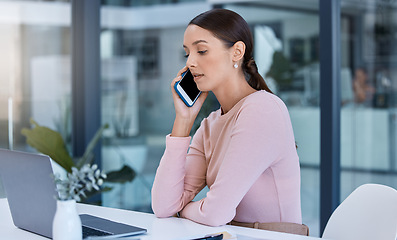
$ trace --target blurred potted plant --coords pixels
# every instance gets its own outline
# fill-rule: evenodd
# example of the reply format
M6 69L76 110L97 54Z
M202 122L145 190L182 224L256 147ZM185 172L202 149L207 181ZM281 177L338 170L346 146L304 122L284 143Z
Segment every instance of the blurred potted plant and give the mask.
M107 177L96 165L85 164L79 169L72 167L72 172L67 174L66 178L61 178L60 174L55 174L54 178L57 186L58 195L57 198L57 209L54 218L52 228L53 240L82 240L82 232L81 221L76 208L76 201L80 201L82 197L86 197L86 192L90 192L94 189L99 191L104 179Z
M83 156L72 158L67 149L64 141L60 133L46 127L40 125L31 118L32 129L24 128L22 130L22 135L26 136L28 144L39 152L51 157L51 159L61 166L68 174L73 174L73 168L80 171L82 167L88 164L90 166L93 162L94 158L93 151L95 146L101 137L104 130L108 127L108 123L100 127L86 148ZM123 183L132 181L136 177L136 172L131 167L124 165L121 169L106 173L107 178L102 180L105 182L116 183ZM105 188L97 189L93 188L80 197L82 201L102 191L108 191L112 189L109 187L103 187Z

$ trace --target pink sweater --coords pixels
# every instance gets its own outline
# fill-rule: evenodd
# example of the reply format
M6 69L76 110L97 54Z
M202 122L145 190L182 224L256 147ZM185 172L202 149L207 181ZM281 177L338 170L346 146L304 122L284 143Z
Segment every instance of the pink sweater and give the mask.
M300 186L300 174L299 159L296 151L293 131L288 111L284 103L276 96L265 91L258 91L242 99L227 114L221 115L220 109L212 113L204 120L194 136L190 146L191 137L166 137L166 149L158 168L152 190L152 208L157 217L169 217L180 211L181 216L196 222L213 226L223 225L233 220L241 222L286 222L301 223ZM206 185L210 188L205 198L195 202L191 201Z

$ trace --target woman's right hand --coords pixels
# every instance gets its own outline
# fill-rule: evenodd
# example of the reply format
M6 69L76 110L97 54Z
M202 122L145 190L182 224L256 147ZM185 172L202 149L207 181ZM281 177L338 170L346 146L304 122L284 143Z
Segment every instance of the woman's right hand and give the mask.
M202 92L201 94L192 107L188 107L179 96L175 90L174 87L175 84L182 79L181 74L188 70L186 66L178 72L177 77L172 80L171 86L174 104L176 115L173 128L171 135L172 136L184 137L189 135L194 122L205 100L208 95L208 92Z

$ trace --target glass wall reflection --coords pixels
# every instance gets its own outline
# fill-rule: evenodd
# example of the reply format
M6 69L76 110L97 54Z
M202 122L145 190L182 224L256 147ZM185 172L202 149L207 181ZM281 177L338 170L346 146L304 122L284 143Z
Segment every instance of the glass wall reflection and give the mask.
M64 1L60 2L4 1L0 1L0 48L1 52L0 63L0 148L7 148L25 151L35 151L26 144L26 139L21 133L22 128L30 128L29 119L33 119L41 125L48 127L60 132L66 141L70 141L70 98L71 94L70 39L70 4ZM0 197L5 195L0 186Z
M396 169L397 159L396 151L397 141L397 48L395 44L397 37L396 25L397 21L397 4L393 1L362 1L344 0L342 4L342 16L344 16L341 27L342 65L342 93L350 97L342 100L341 129L341 162L342 166L341 183L341 200L345 199L355 188L364 183L378 183L397 188L397 173Z
M151 6L131 5L123 7L106 4L101 7L101 24L102 100L102 122L110 125L109 129L105 132L102 147L102 166L107 171L120 169L124 165L131 167L137 174L132 182L124 184L114 184L111 192L103 194L103 205L108 206L151 212L151 189L157 167L165 148L165 136L170 133L175 115L170 86L171 81L185 64L183 45L183 34L188 23L192 17L211 8L209 4L203 1L178 1L172 4L148 4ZM202 111L207 113L217 107L216 101L210 97Z

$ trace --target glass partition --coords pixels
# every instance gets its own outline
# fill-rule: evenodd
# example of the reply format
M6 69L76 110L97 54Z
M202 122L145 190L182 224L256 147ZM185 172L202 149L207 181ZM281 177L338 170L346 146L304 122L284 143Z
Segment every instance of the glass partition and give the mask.
M110 5L112 1L105 1L101 9L101 25L102 108L102 123L107 123L111 126L104 134L102 149L102 165L105 171L117 170L126 165L130 167L137 173L133 181L123 184L112 184L113 190L102 195L103 205L107 206L151 212L151 189L157 167L165 148L165 136L170 133L175 115L170 86L171 81L185 64L183 45L183 34L188 23L192 17L211 8L209 4L203 1L178 1L172 4L167 1L162 4L133 4L122 7ZM209 97L204 111L208 112L216 106L216 102Z
M397 49L396 45L397 37L397 5L395 1L376 1L368 0L364 1L344 0L342 6L341 44L342 48L341 60L342 68L341 73L342 87L341 91L347 98L342 99L341 126L341 200L345 199L355 188L365 183L378 183L397 188L397 153L396 149L397 143Z
M1 52L0 61L0 148L12 149L26 151L35 151L26 144L26 139L21 133L21 128L30 127L30 119L34 120L41 125L51 128L62 133L67 142L70 135L70 97L71 93L70 40L70 4L66 1L54 2L14 1L0 1L0 48ZM0 197L5 196L0 186Z

